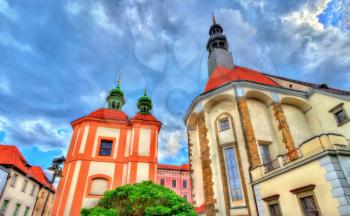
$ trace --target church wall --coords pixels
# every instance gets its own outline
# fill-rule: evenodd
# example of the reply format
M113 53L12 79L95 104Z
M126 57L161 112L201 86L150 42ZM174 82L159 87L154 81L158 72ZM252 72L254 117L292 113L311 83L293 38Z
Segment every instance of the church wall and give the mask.
M252 99L247 99L248 106L254 130L256 141L257 139L257 144L268 144L271 157L271 159L275 158L278 155L282 153L279 145L283 144L278 141L277 136L274 130L273 124L277 124L273 116L268 109L268 107L262 102L258 100Z
M72 178L70 184L66 186L70 186L68 193L67 200L62 200L64 201L66 205L64 209L64 215L70 215L70 211L72 206L72 203L74 196L73 197L76 188L77 186L78 175L80 171L81 161L77 161L75 166L74 168L72 167L74 170L70 170L72 171Z
M282 104L283 111L285 116L294 141L294 146L298 146L302 143L313 136L310 129L309 124L303 112L298 107L286 104Z
M268 204L261 199L274 195L279 195L278 201L283 215L287 216L302 215L301 208L298 202L297 195L289 191L312 184L316 185L313 192L319 207L322 215L339 215L338 210L339 203L336 199L332 197L332 187L329 181L326 180L326 170L321 165L319 160L316 160L309 163L276 176L253 186L257 189L257 194L259 194L258 206L263 205L264 210L260 209L260 210L266 213L262 215L268 215L269 210L267 205ZM302 176L307 176L307 178L302 178Z
M138 155L143 156L149 156L150 154L151 135L151 130L147 128L141 128L140 131L140 135L138 147Z
M192 181L192 185L193 195L194 193L193 199L195 202L195 206L199 206L203 204L204 202L203 178L202 167L200 156L201 156L200 152L198 128L197 126L195 130L189 130L189 135L190 153L190 160L192 172L191 173Z
M328 132L338 133L343 135L350 139L350 122L347 123L339 127L338 126L333 114L328 111L330 110L336 106L341 103L344 103L344 108L347 113L347 114L350 118L350 101L334 97L332 97L318 93L314 93L309 99L310 103L313 107L313 109L316 114L321 129L320 129L322 133L330 133Z

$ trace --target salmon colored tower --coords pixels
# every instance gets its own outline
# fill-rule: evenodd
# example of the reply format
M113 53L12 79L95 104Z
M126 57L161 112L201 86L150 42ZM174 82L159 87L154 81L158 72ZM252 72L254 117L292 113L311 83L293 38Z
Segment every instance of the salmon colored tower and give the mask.
M108 108L101 108L87 115L72 122L73 132L72 137L63 170L63 176L60 180L52 213L53 216L70 215L74 216L79 214L81 208L94 206L105 190L109 190L125 184L139 182L145 180L149 180L156 181L158 138L158 134L161 127L161 122L156 119L151 113L152 105L152 101L145 91L144 95L139 98L137 105L139 111L134 117L130 118L121 110L125 103L124 94L120 87L119 80L117 87L112 89L107 98Z

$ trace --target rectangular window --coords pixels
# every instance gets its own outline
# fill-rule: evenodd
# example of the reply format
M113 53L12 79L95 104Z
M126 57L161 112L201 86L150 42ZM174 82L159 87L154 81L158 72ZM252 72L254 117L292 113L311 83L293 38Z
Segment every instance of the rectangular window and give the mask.
M164 179L160 179L160 183L163 187L165 184L165 180Z
M25 192L26 191L27 183L28 185L28 180L24 180L23 187L22 185L22 190L20 191Z
M275 204L270 204L269 207L270 216L282 216L280 208L279 203L273 203Z
M15 210L13 214L13 216L17 216L19 212L21 205L22 204L17 203L16 206Z
M29 214L29 212L30 208L28 207L26 207L24 214L24 216L28 216Z
M338 124L339 125L346 123L349 119L344 109L342 109L334 113L335 116Z
M99 156L110 156L112 152L112 147L113 141L103 140L101 140L101 143L99 151Z
M240 179L238 171L238 168L236 160L235 149L232 147L228 148L226 148L225 151L226 166L228 177L231 195L232 200L236 201L237 200L243 200L241 188Z
M320 214L320 212L319 211L313 195L311 195L309 196L302 197L300 198L300 202L304 215L307 216L319 216Z
M5 214L9 204L9 200L4 200L1 206L0 213L0 215L7 215Z
M10 186L15 187L16 182L18 177L18 174L14 174L12 177L11 181Z
M219 120L220 127L220 131L228 130L230 127L229 120L228 118L224 118Z
M185 180L183 180L183 188L187 188L187 181Z
M32 191L31 189L31 194L29 195L34 196L35 188L36 190L36 185L33 184Z
M172 188L176 188L176 180L172 180Z
M263 144L259 144L259 148L261 159L263 164L267 164L271 162L271 158L269 150L269 145Z
M341 103L339 104L331 109L332 110L329 110L330 113L334 113L333 114L338 126L340 126L350 121L350 120L344 108L344 103Z

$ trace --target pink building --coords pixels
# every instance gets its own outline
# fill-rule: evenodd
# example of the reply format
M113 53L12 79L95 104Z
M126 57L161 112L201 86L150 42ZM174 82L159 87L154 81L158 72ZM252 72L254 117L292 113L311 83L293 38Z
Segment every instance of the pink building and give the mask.
M189 164L183 164L178 166L176 165L158 164L157 173L156 180L157 178L157 183L165 186L171 189L188 200L188 202L192 203L191 186L190 173Z

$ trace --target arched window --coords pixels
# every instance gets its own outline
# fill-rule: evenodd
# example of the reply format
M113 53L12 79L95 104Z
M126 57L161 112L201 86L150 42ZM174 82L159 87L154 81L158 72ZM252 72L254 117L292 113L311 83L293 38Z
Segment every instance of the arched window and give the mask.
M104 192L110 189L110 185L111 179L109 176L101 175L96 175L89 177L88 190L88 195L91 196L102 196Z
M115 108L116 104L114 100L112 103L112 108Z

